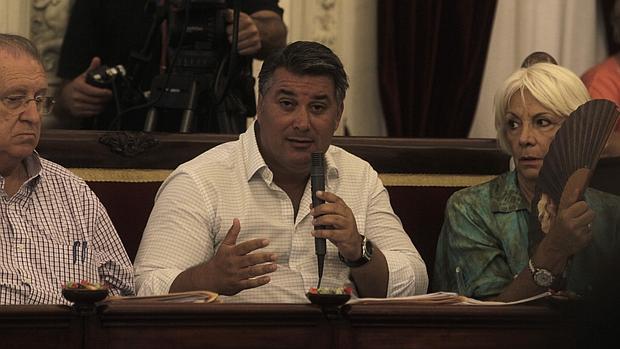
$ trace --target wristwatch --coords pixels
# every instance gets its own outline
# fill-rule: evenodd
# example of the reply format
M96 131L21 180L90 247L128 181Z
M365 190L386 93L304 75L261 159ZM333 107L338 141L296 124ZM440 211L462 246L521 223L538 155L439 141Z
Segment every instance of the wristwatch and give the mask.
M539 268L534 267L533 262L532 264L532 259L529 259L528 266L533 278L534 283L538 286L544 288L550 288L552 284L553 284L555 280L555 276L547 269Z
M371 241L366 238L366 236L363 236L363 240L361 245L362 253L360 258L354 261L350 261L346 259L338 252L339 257L342 262L350 268L354 268L362 266L370 261L372 256L373 250L373 246Z

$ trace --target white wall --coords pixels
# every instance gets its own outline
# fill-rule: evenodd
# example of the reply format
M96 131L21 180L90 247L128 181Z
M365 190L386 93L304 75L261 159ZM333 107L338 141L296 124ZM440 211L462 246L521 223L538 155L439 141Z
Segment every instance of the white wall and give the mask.
M493 107L493 97L496 90L507 77L518 68L525 57L533 51L544 51L555 57L559 64L569 68L578 75L604 58L606 54L602 17L597 11L596 0L499 0L497 8L477 110L469 136L473 138L495 138Z
M0 0L0 32L7 33L17 34L28 37L30 34L30 0Z

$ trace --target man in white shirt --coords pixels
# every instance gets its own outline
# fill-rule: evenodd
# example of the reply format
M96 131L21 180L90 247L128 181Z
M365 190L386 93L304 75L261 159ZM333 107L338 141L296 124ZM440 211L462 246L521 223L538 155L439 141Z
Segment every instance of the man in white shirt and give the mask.
M368 163L330 143L341 118L348 81L340 60L329 48L314 42L295 42L266 59L260 72L257 121L236 141L223 144L206 152L176 169L160 188L135 261L137 288L140 295L207 289L229 297L223 297L225 301L248 302L308 302L304 294L318 283L317 262L314 244L315 237L328 239L322 287L351 286L358 297L392 297L425 293L428 281L425 265L390 206L388 194L377 174ZM326 189L316 195L326 203L311 208L310 159L313 152L324 152ZM332 226L330 230L314 230L315 225Z

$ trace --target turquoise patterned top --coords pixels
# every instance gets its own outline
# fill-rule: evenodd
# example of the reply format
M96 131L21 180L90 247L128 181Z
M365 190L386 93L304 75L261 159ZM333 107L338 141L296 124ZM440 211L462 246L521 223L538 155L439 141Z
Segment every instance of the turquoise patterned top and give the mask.
M458 191L448 200L443 227L438 241L432 288L436 291L450 291L476 298L483 298L497 295L526 267L529 259L528 250L528 230L529 208L517 185L516 172L510 171L488 182ZM598 271L602 268L601 262L611 260L620 250L620 197L593 189L587 189L585 197L588 204L597 214L592 226L594 235L591 244L573 257L567 269L567 289L583 295L591 291Z

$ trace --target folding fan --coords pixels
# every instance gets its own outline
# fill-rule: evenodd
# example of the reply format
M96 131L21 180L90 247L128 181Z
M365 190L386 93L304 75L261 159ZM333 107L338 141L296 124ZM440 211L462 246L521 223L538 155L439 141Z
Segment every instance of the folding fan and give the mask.
M548 212L550 206L554 211L559 205L563 192L573 192L578 189L580 201L582 200L584 192L588 185L601 154L613 131L620 114L615 104L610 101L601 99L587 102L571 113L557 132L544 159L543 165L537 179L530 219L530 249L542 239L543 228L556 212Z
M619 114L615 104L607 100L592 100L582 105L568 117L556 134L545 157L536 185L542 192L550 196L557 205L565 187L572 176L576 176L579 181L581 192L585 189L601 154L613 130ZM576 190L573 186L570 190Z

